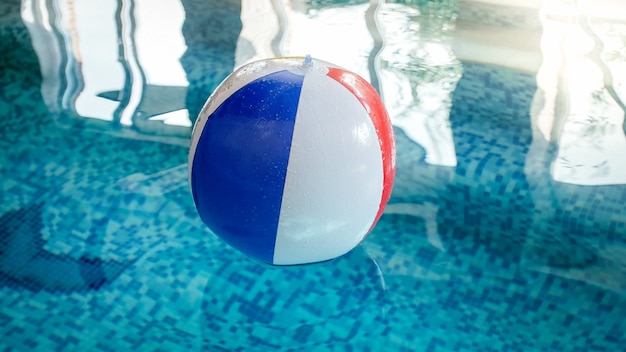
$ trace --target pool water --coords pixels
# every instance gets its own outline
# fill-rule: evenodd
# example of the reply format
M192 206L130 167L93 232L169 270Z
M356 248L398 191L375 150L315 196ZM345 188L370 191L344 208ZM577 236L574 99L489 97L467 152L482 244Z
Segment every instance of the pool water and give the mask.
M428 1L194 0L50 1L11 0L0 3L0 330L2 351L187 351L620 351L626 349L626 19L624 6L616 1L532 1L522 5L504 1ZM261 57L307 54L344 66L368 79L383 97L395 129L397 146L397 174L392 196L382 218L362 244L336 260L304 266L274 267L253 261L225 244L199 221L189 189L186 161L192 124L208 95L236 66Z

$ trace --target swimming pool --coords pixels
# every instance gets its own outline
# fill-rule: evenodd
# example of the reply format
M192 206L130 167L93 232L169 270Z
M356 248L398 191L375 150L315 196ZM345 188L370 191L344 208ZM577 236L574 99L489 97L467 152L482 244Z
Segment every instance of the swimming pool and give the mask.
M3 350L153 350L266 351L270 350L347 351L619 351L626 345L626 141L625 132L626 23L623 6L612 2L528 2L521 8L502 1L312 1L308 0L134 1L47 1L9 1L0 4L0 265L0 345ZM356 71L378 89L387 105L397 136L397 172L394 190L383 217L360 247L335 260L306 266L272 267L255 262L225 245L200 222L188 189L186 161L192 123L210 92L237 66L259 57L309 54Z

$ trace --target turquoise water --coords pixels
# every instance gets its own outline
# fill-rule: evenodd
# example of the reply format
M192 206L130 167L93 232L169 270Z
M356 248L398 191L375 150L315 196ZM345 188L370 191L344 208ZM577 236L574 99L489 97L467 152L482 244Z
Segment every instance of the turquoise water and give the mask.
M100 2L97 8L84 2L5 2L0 5L0 332L3 351L60 351L193 350L226 351L621 351L626 345L626 146L624 121L626 21L599 3L589 8L576 4L518 8L461 1L334 1L252 2L224 1ZM291 267L271 267L252 260L230 248L204 226L196 214L188 185L186 164L191 126L208 95L238 64L263 56L302 55L304 46L314 56L340 64L366 77L382 94L395 127L397 143L397 176L391 199L379 223L363 243L345 256L319 264Z

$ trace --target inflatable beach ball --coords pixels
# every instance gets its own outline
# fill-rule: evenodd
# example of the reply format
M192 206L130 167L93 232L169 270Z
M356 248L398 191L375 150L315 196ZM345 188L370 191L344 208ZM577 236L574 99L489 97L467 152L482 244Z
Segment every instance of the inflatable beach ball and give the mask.
M307 58L280 58L257 61L244 65L225 79L207 101L194 126L189 156L189 174L192 193L199 216L209 229L233 247L254 258L275 265L304 264L332 259L347 253L361 242L377 222L390 196L395 173L395 143L391 124L383 103L373 87L358 75L326 62Z

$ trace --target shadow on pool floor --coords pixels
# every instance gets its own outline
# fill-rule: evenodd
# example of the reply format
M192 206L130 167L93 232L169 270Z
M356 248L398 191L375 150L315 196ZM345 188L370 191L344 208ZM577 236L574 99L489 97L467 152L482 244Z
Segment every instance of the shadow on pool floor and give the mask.
M7 212L0 217L0 275L0 283L27 288L34 291L45 290L52 292L69 292L98 289L116 279L129 264L112 260L104 261L100 258L84 256L77 259L66 255L60 255L49 252L44 248L45 242L41 236L43 203L35 203L19 209Z

